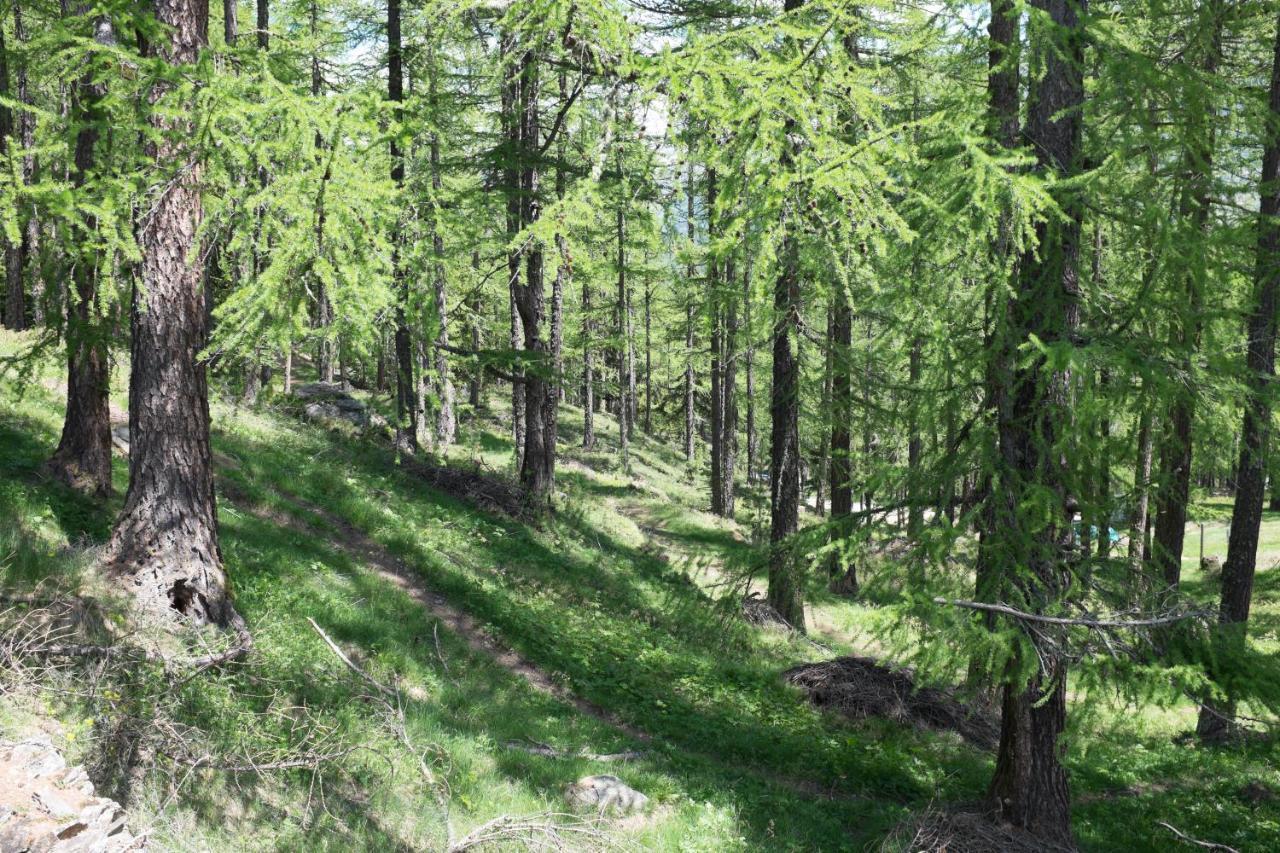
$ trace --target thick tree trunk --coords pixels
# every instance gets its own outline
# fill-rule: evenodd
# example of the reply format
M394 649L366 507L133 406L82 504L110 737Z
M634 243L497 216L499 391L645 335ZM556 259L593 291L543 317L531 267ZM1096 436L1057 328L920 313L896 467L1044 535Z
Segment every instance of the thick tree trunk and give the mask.
M74 294L67 302L66 336L68 361L67 401L64 424L59 444L50 461L50 469L57 478L74 487L100 497L110 495L112 488L111 443L109 404L109 356L105 331L100 320L97 290L97 278L101 260L95 252L79 256L74 267ZM101 104L107 93L106 86L87 74L79 81L75 117L79 128L74 155L73 185L79 190L95 168L95 157L104 115ZM114 46L116 41L113 26L108 18L101 16L94 20L94 39L99 45ZM92 218L85 225L91 231L97 224Z
M827 516L828 488L830 484L831 462L832 390L833 349L831 342L834 335L834 313L832 307L829 303L826 312L826 345L823 349L823 366L821 400L819 408L821 419L819 445L816 472L814 477L815 511L819 516Z
M1176 587L1180 581L1192 461L1192 430L1196 397L1191 381L1195 352L1200 345L1208 259L1203 248L1193 248L1194 256L1187 259L1181 294L1176 295L1184 305L1171 316L1171 346L1179 354L1181 374L1189 379L1175 389L1169 411L1169 428L1161 447L1159 481L1163 486L1157 497L1153 558L1167 586ZM1190 90L1184 114L1187 143L1182 158L1182 193L1178 201L1177 219L1196 235L1203 234L1208 225L1211 202L1215 137L1212 97L1199 81ZM1215 77L1221 57L1225 0L1207 0L1199 13L1207 18L1201 21L1207 41L1198 71L1207 81ZM1192 240L1194 247L1202 246L1203 240Z
M130 479L125 505L109 544L109 561L143 608L155 614L179 614L197 622L224 623L234 615L228 601L218 542L205 367L196 359L207 338L201 270L194 263L195 243L201 219L200 168L187 144L193 132L190 119L156 114L151 120L158 135L145 145L157 173L176 176L159 191L139 232L143 289L134 292L130 397ZM195 0L177 0L157 6L157 17L170 35L157 54L174 67L193 64L207 41L207 6ZM156 84L151 97L153 102L164 96L169 84Z
M1054 605L1069 587L1066 560L1071 541L1071 518L1064 466L1070 452L1062 448L1061 434L1071 429L1071 375L1067 369L1048 371L1040 360L1002 372L998 425L1000 474L992 497L998 513L993 533L1001 563L997 584L1003 598L1010 596L1039 612ZM1063 652L1063 637L1047 630L1028 633L1026 643L1034 649L1030 661L1023 661L1024 646L1017 646L1004 689L1001 736L995 772L988 793L989 808L1000 818L1051 843L1073 846L1067 778L1061 762L1060 735L1065 725L1067 660ZM1045 70L1029 101L1027 135L1042 171L1069 177L1079 172L1083 79L1083 0L1037 0L1032 4L1054 23L1040 48ZM1067 191L1058 191L1065 217L1037 224L1037 248L1021 258L1017 291L1007 304L1009 342L1034 336L1050 344L1072 341L1079 324L1078 262L1081 202ZM1056 520L1034 526L1026 515L1031 497L1053 496ZM1028 664L1035 674L1025 679Z
M1265 498L1268 445L1272 413L1268 389L1274 380L1277 309L1280 298L1280 20L1278 16L1269 103L1272 124L1265 136L1261 180L1254 304L1248 323L1247 386L1235 496L1226 563L1223 567L1220 612L1221 631L1232 645L1243 650L1253 588L1263 503ZM1235 701L1229 698L1226 702L1205 701L1198 720L1198 735L1205 741L1220 740L1231 733L1235 715Z

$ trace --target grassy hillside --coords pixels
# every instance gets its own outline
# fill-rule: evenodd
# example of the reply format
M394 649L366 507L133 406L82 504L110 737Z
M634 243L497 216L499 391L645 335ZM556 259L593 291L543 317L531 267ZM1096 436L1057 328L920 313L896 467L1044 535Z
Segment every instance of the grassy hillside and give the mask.
M195 756L341 755L312 767L256 772L187 766L161 752L128 793L136 826L150 827L161 850L440 849L495 817L563 812L563 786L589 773L614 773L655 802L647 815L608 822L577 844L676 850L858 850L878 843L912 810L980 798L993 757L956 736L878 720L854 725L815 710L778 676L790 666L843 653L884 654L882 610L813 592L813 642L750 626L739 618L729 568L749 564L753 519L748 499L736 524L702 513L704 476L692 481L673 442L638 438L629 476L617 467L612 419L598 417L599 449L579 452L581 411L562 406L558 511L535 526L495 515L432 488L378 442L301 423L281 400L269 396L252 411L218 399L213 404L221 541L237 604L257 640L249 663L174 683L116 674L88 689L56 693L7 672L0 719L6 733L44 727L75 758L104 769L127 733L178 725ZM1140 712L1117 701L1076 722L1070 756L1077 835L1087 850L1155 850L1179 843L1158 821L1239 849L1272 849L1280 833L1280 804L1257 791L1280 790L1277 748L1265 742L1212 751L1176 740L1195 723L1190 703ZM117 458L115 502L90 504L40 474L61 424L60 366L50 360L20 394L13 374L0 378L0 555L5 589L26 591L41 582L89 592L111 608L109 591L85 569L107 535L126 483L125 460ZM494 393L490 412L466 412L451 464L507 472L513 452ZM400 694L405 728L326 645L307 620L314 620L362 669ZM1280 572L1260 572L1254 618L1264 643L1273 644L1280 611ZM1211 582L1192 571L1190 588L1211 599ZM1280 542L1280 517L1268 517L1263 538ZM632 761L578 757L631 751L643 753ZM0 332L0 355L13 353L19 339ZM1206 535L1207 552L1222 553L1225 537ZM558 757L529 752L537 743L551 746Z

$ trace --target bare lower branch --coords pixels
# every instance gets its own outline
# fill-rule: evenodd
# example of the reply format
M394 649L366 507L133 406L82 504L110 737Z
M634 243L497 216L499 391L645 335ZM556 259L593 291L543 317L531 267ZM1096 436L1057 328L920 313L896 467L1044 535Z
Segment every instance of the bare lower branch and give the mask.
M1127 629L1168 625L1204 615L1197 611L1170 613L1155 617L1126 619L1116 618L1059 617L1025 612L1005 605L935 597L933 602L975 610L1000 614L1024 621L1065 626L1080 626L1101 629Z

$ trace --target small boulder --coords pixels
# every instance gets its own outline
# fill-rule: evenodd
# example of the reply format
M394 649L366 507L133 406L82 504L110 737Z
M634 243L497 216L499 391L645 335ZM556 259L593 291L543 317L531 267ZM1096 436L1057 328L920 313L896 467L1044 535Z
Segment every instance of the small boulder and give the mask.
M620 814L626 814L643 810L648 804L648 797L622 782L618 777L610 775L594 775L580 779L566 788L564 796L566 802L571 808L591 809L602 813L610 811Z

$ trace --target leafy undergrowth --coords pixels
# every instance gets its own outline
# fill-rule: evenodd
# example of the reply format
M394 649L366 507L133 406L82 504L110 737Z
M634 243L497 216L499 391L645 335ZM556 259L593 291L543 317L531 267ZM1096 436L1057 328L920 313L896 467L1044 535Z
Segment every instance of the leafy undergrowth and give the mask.
M564 408L558 511L535 528L487 514L430 488L399 465L384 446L298 423L267 403L253 412L218 402L214 407L221 541L237 604L256 636L253 662L162 689L163 703L105 689L83 697L12 690L2 705L4 727L56 720L60 746L86 761L111 743L111 720L128 717L143 725L160 711L201 733L203 747L229 755L285 751L295 741L363 747L321 767L254 774L157 765L130 795L136 823L150 826L163 849L440 849L454 837L500 815L561 811L563 786L587 773L614 773L656 802L647 818L608 828L610 844L657 849L859 849L876 844L912 811L980 798L992 757L951 735L874 720L852 725L816 711L778 676L789 667L826 655L805 641L749 627L718 601L723 566L749 563L755 508L744 499L737 525L701 513L706 496L691 483L677 447L641 438L633 444L633 471L624 475L611 451L614 422L597 415L598 449L580 451L580 411ZM1269 849L1280 832L1280 810L1248 784L1280 789L1273 746L1204 750L1175 741L1193 722L1189 706L1139 713L1123 707L1095 711L1070 738L1076 833L1087 850L1165 849L1175 839L1156 822L1242 849ZM39 472L60 428L60 395L35 382L21 398L6 378L0 381L0 544L7 587L27 587L47 577L74 587L83 573L85 548L104 541L120 500L97 506L44 479ZM456 634L361 557L345 524L414 572L425 586L474 618L487 633L604 713L593 714L540 689ZM405 697L405 733L448 789L448 815L367 692L308 625L312 618L363 667ZM812 620L835 653L876 652L878 608L818 595ZM506 471L512 448L494 413L463 412L463 433L450 458ZM568 753L644 752L628 762L542 756L506 746L509 741L541 742ZM1280 595L1266 574L1259 582L1263 619ZM125 466L117 459L117 492L125 487Z

